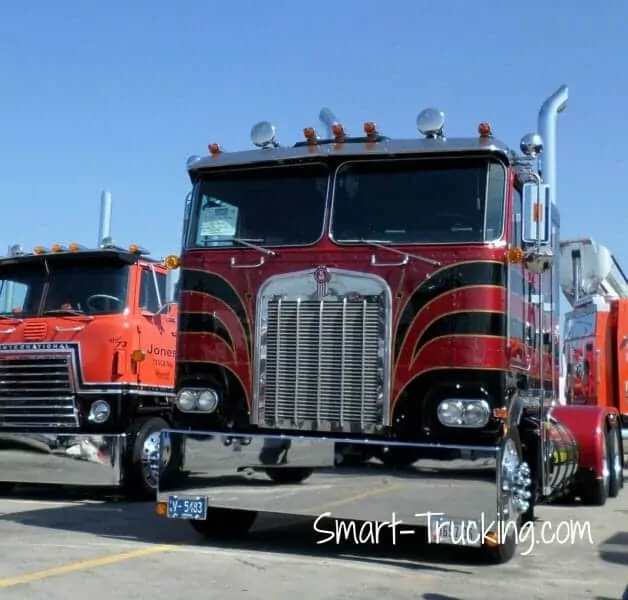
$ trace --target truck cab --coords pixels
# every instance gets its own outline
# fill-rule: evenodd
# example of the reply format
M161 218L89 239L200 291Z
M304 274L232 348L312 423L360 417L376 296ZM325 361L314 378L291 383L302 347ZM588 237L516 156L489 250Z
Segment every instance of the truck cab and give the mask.
M154 494L155 479L147 461L156 444L156 433L169 422L173 393L177 306L167 298L168 269L139 246L119 247L106 238L99 248L86 248L74 243L66 246L37 247L28 253L14 245L8 257L0 258L0 480L5 490L17 483L78 485L123 486L133 493Z
M564 354L566 367L565 380L565 400L567 404L609 407L618 410L620 422L618 434L608 441L613 449L614 463L609 467L622 479L623 458L628 432L628 279L609 249L589 238L565 240L561 244L561 285L563 293L572 307L565 317Z

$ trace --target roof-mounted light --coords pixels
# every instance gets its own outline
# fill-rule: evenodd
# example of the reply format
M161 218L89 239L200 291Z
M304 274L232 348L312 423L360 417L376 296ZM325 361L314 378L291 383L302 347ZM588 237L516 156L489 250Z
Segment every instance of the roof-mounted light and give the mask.
M149 254L148 250L136 244L131 244L128 249L129 252L134 254L145 255Z
M483 122L478 125L478 133L481 139L482 138L489 138L493 137L491 124L487 122Z
M46 247L42 246L36 246L33 250L34 253L37 254L43 254L49 252L49 251Z
M377 138L379 134L377 129L377 125L373 122L368 121L364 123L363 128L365 134L368 139L373 139Z
M276 140L276 129L274 125L268 121L261 121L254 125L251 130L250 135L251 140L254 145L260 148L277 147L279 146Z
M190 169L193 165L201 160L201 157L197 155L193 155L189 157L188 158L186 162L186 169Z
M313 145L318 143L318 137L314 128L312 127L307 127L303 129L303 134L308 144L312 144Z
M164 263L167 269L172 270L179 268L180 264L180 259L178 256L174 255L170 255L165 258Z
M221 154L222 150L222 149L219 144L215 143L212 143L208 145L208 150L211 156L217 156Z
M544 146L542 138L539 134L535 133L525 134L521 140L520 144L520 148L523 154L529 157L534 158L543 153Z
M51 248L51 251L54 253L59 253L63 252L67 250L63 245L56 243L58 244L54 244Z
M9 254L12 257L19 256L23 256L24 254L23 247L19 244L15 244L10 247Z
M417 130L423 135L429 138L443 137L443 128L445 120L445 113L435 108L427 108L420 112L416 120Z
M338 143L344 142L346 135L345 129L342 124L338 123L334 123L331 129L333 137L335 142Z
M73 242L68 245L68 250L71 252L76 252L87 249L85 247L75 242Z

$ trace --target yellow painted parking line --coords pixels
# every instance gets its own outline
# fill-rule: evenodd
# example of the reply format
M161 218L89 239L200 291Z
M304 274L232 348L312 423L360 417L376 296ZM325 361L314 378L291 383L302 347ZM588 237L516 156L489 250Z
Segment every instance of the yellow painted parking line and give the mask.
M0 589L7 588L40 580L79 571L84 571L93 568L114 564L128 560L167 552L177 547L173 544L168 544L119 553L98 558L80 561L31 573L8 578L0 579Z
M169 544L149 547L105 556L98 558L80 561L31 573L8 578L0 579L0 589L2 589L75 572L85 571L93 568L105 566L147 556L165 553L179 548L188 541L177 544ZM379 495L403 487L403 484L392 484L385 487L371 490L312 507L301 509L305 512L323 511L327 509ZM281 528L281 526L263 528L262 532Z

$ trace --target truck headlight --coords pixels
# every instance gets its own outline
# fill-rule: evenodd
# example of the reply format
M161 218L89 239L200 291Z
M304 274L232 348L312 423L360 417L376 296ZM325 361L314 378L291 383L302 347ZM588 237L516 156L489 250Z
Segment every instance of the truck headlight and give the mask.
M215 411L219 403L219 395L214 389L196 389L186 388L179 391L175 401L176 406L183 412L199 412L210 413Z
M452 427L480 428L486 425L489 421L491 412L490 407L486 400L472 399L445 399L438 405L437 412L438 419L443 426Z
M94 423L101 424L107 421L111 413L111 408L107 401L103 400L98 400L93 402L89 409L88 418L89 421Z

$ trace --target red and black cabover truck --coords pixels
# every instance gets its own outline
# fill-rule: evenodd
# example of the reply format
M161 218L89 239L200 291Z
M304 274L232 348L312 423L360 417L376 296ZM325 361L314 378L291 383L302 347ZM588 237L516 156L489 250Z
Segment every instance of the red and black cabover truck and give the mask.
M202 535L235 535L248 531L260 511L383 522L394 519L428 528L430 541L477 545L491 560L506 561L516 552L518 526L532 518L535 505L574 492L586 503L603 502L605 432L617 426L617 411L603 406L557 406L560 370L558 245L559 222L555 191L556 121L568 98L564 86L542 105L538 132L521 139L521 156L494 138L489 123L482 123L472 138L448 138L443 134L444 114L435 108L422 111L416 121L420 137L390 140L370 121L359 136L351 136L327 108L319 116L329 130L323 140L308 126L300 143L281 147L269 122L257 123L250 134L257 149L229 153L212 143L206 158L191 157L186 165L194 188L186 212L180 279L174 427L161 432L159 469L168 469L172 443L185 437L188 476L179 487L160 483L156 511L168 518L187 519ZM542 153L543 171L536 164Z

